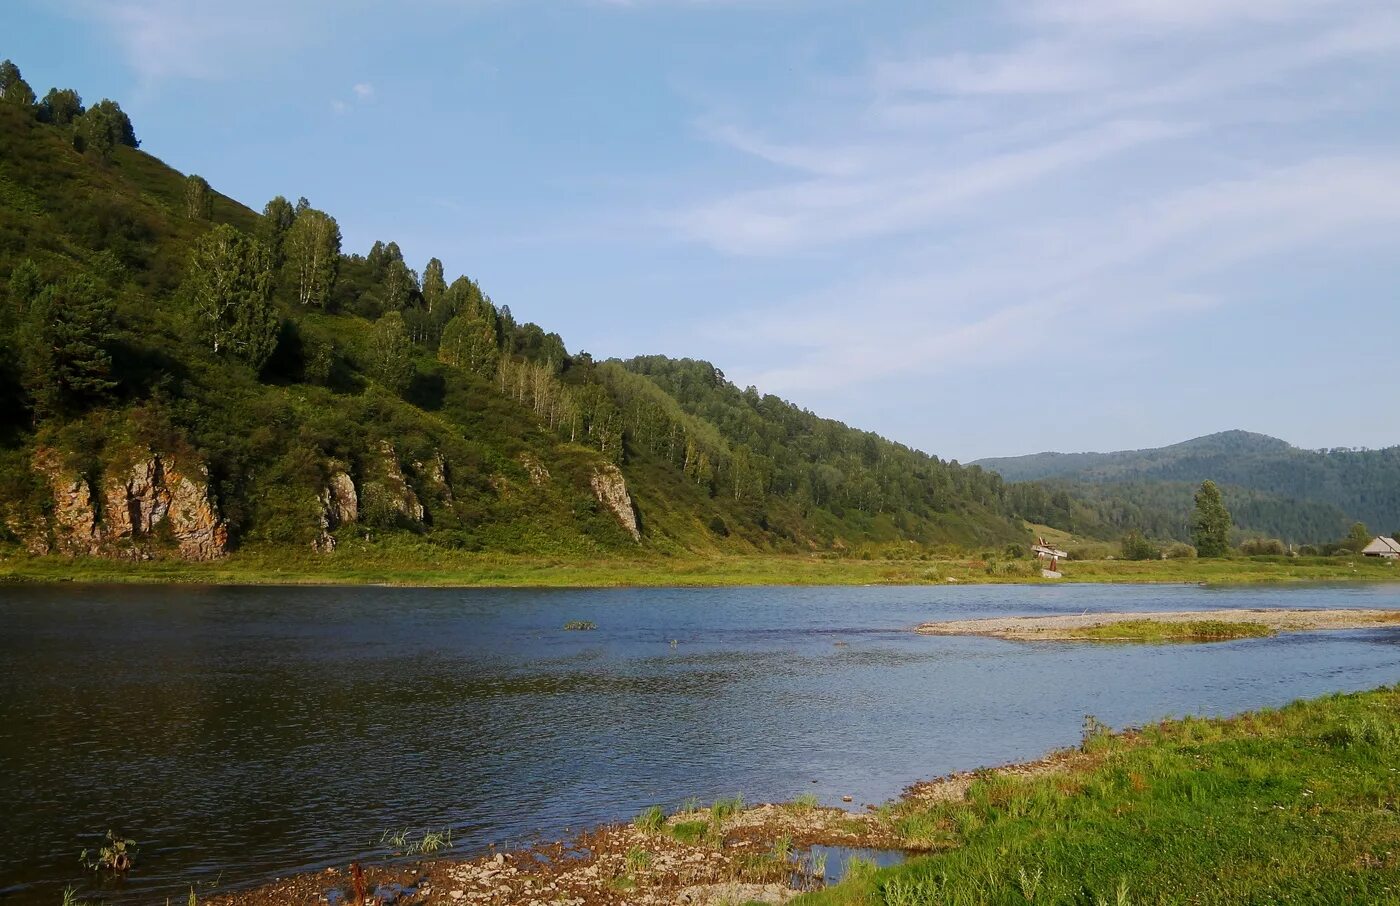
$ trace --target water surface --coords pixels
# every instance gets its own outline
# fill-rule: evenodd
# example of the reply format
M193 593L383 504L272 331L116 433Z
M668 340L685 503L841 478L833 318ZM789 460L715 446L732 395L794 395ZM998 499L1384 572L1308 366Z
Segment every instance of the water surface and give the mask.
M111 827L141 842L136 871L126 883L99 892L109 900L149 901L183 893L190 883L240 884L366 856L387 828L452 827L460 852L633 815L650 804L742 794L751 801L785 799L810 791L831 804L882 802L916 779L1037 755L1076 742L1085 713L1117 727L1173 715L1230 713L1333 691L1363 689L1400 681L1400 629L1332 632L1190 646L1108 646L917 636L909 630L923 620L1114 610L1139 611L1263 606L1400 608L1398 586L1253 588L1049 586L584 590L62 586L0 588L0 791L8 811L0 826L0 891L17 886L4 903L55 903L66 883L91 884L76 856ZM594 632L562 632L568 620L592 620Z

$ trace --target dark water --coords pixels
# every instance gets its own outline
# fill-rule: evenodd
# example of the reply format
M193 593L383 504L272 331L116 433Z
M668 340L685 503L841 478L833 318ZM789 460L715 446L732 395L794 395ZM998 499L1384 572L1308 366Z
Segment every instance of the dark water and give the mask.
M1028 645L988 639L919 637L907 631L921 620L987 615L1258 606L1400 608L1400 587L1208 589L1063 585L1052 587L871 588L581 591L82 587L0 588L0 889L20 885L5 903L57 903L65 883L91 884L76 855L111 827L141 842L136 871L124 885L98 892L110 899L162 901L196 883L239 884L366 855L387 828L452 826L459 852L633 815L650 804L742 794L753 802L813 792L826 801L879 802L917 778L1017 759L1076 742L1084 713L1118 726L1189 713L1220 714L1400 681L1400 630L1337 632L1191 646ZM567 620L592 620L595 632L561 632Z

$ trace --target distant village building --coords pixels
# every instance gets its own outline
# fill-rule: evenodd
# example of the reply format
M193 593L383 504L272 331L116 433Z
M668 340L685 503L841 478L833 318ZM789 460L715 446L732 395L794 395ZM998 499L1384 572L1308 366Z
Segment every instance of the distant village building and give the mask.
M1391 537L1383 536L1378 536L1362 550L1362 555L1390 559L1400 559L1400 542Z

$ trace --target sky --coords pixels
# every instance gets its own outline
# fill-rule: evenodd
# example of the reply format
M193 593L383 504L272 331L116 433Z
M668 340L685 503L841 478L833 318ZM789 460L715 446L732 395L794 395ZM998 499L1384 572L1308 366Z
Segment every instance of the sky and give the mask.
M478 280L493 300L599 358L655 353L710 359L732 380L947 458L1153 447L1232 427L1268 433L1308 448L1400 445L1400 5L1391 0L974 0L963 2L781 0L10 0L0 6L0 56L12 57L41 96L51 85L76 88L88 103L110 95L131 115L144 149L258 210L272 195L304 196L339 219L347 252L394 239L417 269L433 256Z

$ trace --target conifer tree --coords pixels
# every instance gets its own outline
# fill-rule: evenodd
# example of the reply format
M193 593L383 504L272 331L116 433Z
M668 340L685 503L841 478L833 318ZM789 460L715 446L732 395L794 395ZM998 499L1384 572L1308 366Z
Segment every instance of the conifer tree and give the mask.
M37 417L69 415L109 397L116 384L112 377L112 362L108 349L115 335L113 302L89 276L79 274L47 286L36 296L25 316L21 339L24 387Z

